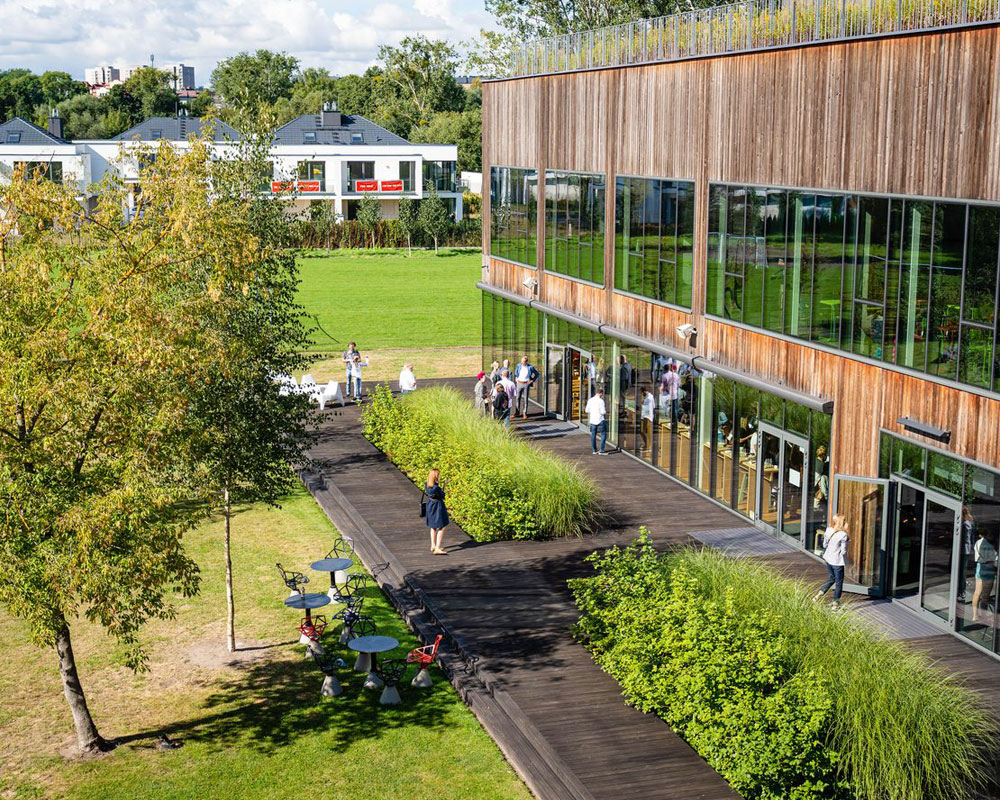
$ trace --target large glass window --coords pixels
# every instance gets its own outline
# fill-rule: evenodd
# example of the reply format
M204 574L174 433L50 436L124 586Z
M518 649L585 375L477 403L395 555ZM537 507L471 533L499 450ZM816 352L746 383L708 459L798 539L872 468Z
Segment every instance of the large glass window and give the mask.
M545 176L545 193L546 215L545 220L546 270L600 284L604 284L604 233L605 183L604 176L599 174L546 171Z
M491 226L490 251L492 256L531 266L537 266L536 233L537 227L538 174L536 170L511 167L492 167L490 187L491 195Z
M1000 267L1000 206L733 185L709 185L706 300L707 314L850 352L967 385L1000 392L997 333L998 271ZM628 273L616 274L616 287L645 293L646 274L633 278L631 260L643 258L649 235L638 246L618 244L615 260L629 261ZM624 199L616 202L616 215L627 215L637 204ZM621 221L616 228L619 238L635 230ZM619 178L619 195L627 195L623 181ZM624 285L634 279L641 290Z
M399 164L399 180L403 183L403 192L414 192L416 188L415 183L415 161L401 161Z
M429 183L439 192L455 192L457 188L457 161L423 161L423 184L426 189Z
M356 184L360 181L369 181L374 180L375 165L375 161L354 161L347 162L348 184L345 188L345 192L355 192L359 191Z
M616 180L615 205L615 288L690 309L693 255L694 182L619 176Z
M43 162L15 162L15 168L20 167L24 167L24 173L26 177L32 177L38 173L42 177L57 183L61 183L63 179L63 174L62 163L58 161L47 161Z
M317 190L321 192L325 191L325 162L321 161L303 161L298 163L297 168L297 176L299 181L304 182L309 182L318 185L318 189L306 188L302 190Z

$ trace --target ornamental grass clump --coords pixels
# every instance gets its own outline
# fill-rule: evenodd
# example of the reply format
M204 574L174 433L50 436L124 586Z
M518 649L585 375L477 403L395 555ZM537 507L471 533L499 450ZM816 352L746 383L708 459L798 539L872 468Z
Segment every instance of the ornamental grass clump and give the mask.
M762 566L707 550L686 550L666 555L656 554L644 533L634 545L591 556L596 575L570 582L582 615L576 631L602 667L620 682L630 703L665 720L748 800L789 798L817 800L957 800L970 797L992 771L996 753L997 727L969 690L931 665L927 658L882 638L846 614L834 614L810 601L811 588L780 577Z
M448 511L465 532L478 541L548 538L582 534L594 526L599 498L594 483L574 466L515 437L495 421L478 415L467 398L449 387L435 387L395 399L386 386L378 386L363 413L365 435L417 484L421 486L430 469L437 466L445 483Z

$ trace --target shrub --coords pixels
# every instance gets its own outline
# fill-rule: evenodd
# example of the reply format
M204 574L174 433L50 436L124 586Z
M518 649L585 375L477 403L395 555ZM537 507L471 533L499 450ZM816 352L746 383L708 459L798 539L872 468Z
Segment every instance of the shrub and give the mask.
M430 468L438 467L446 484L446 504L452 516L470 536L479 541L545 538L583 533L593 522L598 501L595 485L575 467L516 438L493 421L477 414L471 403L451 387L435 387L395 399L386 386L378 386L363 413L365 435L417 484L422 485Z
M968 691L929 664L926 658L880 638L856 622L809 602L810 591L752 562L732 559L712 551L686 550L667 555L656 554L644 533L634 546L591 556L597 575L570 582L582 615L575 632L593 652L596 662L620 683L630 704L663 718L748 799L855 798L859 800L958 800L984 781L996 728Z

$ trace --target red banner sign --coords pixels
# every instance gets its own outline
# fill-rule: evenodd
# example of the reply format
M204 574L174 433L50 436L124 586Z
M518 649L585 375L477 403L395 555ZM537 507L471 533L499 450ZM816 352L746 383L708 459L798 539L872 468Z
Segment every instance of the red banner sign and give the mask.
M390 181L381 181L381 191L398 192L403 192L403 180L392 180Z
M355 191L361 192L378 191L378 181L374 180L357 180L355 183Z
M292 193L296 190L302 192L321 192L321 185L320 181L271 181L271 192L274 194L283 194Z

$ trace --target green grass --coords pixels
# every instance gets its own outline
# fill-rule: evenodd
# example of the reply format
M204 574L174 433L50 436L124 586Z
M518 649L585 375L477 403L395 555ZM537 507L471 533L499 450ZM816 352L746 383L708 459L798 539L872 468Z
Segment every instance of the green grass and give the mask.
M322 327L342 344L335 343L321 333L314 335L315 351L343 351L348 340L355 340L363 353L373 348L399 347L416 348L428 347L443 348L478 345L480 341L481 296L474 283L479 280L482 255L478 249L449 249L436 254L432 251L414 250L411 258L404 251L325 251L299 256L302 283L297 297L309 316L316 315Z
M218 798L357 797L402 800L418 796L464 800L469 797L526 800L531 797L461 699L435 669L435 687L427 692L401 686L403 705L391 709L379 706L377 692L363 691L348 650L330 640L350 664L339 673L346 693L339 698L320 698L322 675L297 643L297 613L282 606L284 590L273 563L308 572L307 564L326 553L337 534L311 498L301 490L277 510L248 508L233 520L238 637L247 647L233 666L224 652L220 523L204 524L186 537L187 547L202 567L204 582L199 597L178 601L178 618L148 626L152 672L138 677L116 665L107 638L81 621L74 625L74 643L92 710L104 735L124 739L112 754L93 760L64 760L61 754L72 739L72 728L60 686L54 653L28 645L20 622L0 616L0 798L67 797L76 800L131 800L142 796L166 800ZM379 632L399 638L398 658L418 644L380 592L371 588L364 609L375 616ZM181 749L162 752L152 747L160 731L183 743ZM312 573L315 586L321 590L325 577Z

